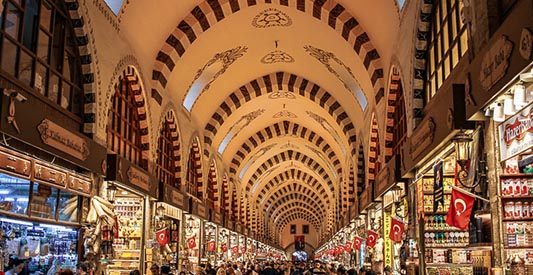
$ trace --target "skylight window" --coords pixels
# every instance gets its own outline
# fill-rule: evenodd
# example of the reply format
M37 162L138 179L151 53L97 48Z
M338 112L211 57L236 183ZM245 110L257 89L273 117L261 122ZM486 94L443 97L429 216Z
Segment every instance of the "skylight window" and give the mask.
M118 14L122 5L124 1L125 0L105 0L105 2L108 6L113 12L115 15L119 15Z
M400 10L402 10L403 7L405 3L405 0L397 0L398 5Z

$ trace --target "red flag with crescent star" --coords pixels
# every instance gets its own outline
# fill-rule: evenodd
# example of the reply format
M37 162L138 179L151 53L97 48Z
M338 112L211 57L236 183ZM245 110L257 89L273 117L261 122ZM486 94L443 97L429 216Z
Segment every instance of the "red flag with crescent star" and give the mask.
M227 244L225 243L224 242L221 246L223 252L227 252L228 250Z
M196 243L195 236L190 237L187 241L188 247L190 249L192 249L196 247Z
M239 253L238 246L233 246L232 249L232 253L235 254Z
M353 242L353 249L358 250L360 250L361 245L363 241L363 238L359 237L360 236L355 236Z
M352 242L348 241L346 241L346 245L344 246L344 250L347 252L351 252L352 248Z
M369 230L367 234L367 236L366 245L371 248L374 247L378 238L378 233L375 232L371 230Z
M156 238L160 246L163 246L169 243L167 231L167 228L164 228L156 232Z
M402 241L402 236L405 228L404 223L396 219L392 218L391 217L391 221L389 237L392 241L399 243Z
M464 230L468 229L469 222L475 199L475 198L454 189L453 188L450 204L447 215L446 220L447 224L458 228Z
M215 242L216 241L212 240L207 243L208 249L208 251L213 252L215 251Z

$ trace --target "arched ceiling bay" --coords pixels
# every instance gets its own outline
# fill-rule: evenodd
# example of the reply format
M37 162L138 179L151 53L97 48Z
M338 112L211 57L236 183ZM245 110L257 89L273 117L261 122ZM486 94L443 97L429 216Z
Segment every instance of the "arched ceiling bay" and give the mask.
M297 218L308 222L323 236L329 233L339 213L343 185L348 177L350 165L357 167L355 161L360 141L356 134L368 129L368 115L384 95L384 82L399 21L396 7L393 0L370 0L360 1L338 0L216 0L204 1L182 0L158 0L156 5L147 0L127 2L119 16L122 31L126 33L139 55L141 66L152 68L151 89L190 113L191 120L202 135L203 156L219 154L225 165L228 179L235 184L241 198L249 203L256 221L250 223L258 227L264 224L266 228L251 228L276 239L280 235L275 233ZM146 21L157 22L157 27L146 28Z

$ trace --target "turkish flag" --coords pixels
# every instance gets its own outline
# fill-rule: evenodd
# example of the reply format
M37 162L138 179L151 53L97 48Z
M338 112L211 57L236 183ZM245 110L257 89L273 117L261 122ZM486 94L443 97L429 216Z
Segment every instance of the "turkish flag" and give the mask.
M238 252L238 246L234 246L233 248L232 246L232 250L233 254L237 254Z
M215 251L215 242L213 239L211 242L210 240L207 244L208 248L208 251L213 252Z
M346 245L344 246L344 250L347 252L351 252L352 246L352 242L348 241L346 241Z
M156 232L156 237L157 241L161 247L169 243L167 231L167 228L164 228Z
M196 243L195 236L193 236L187 240L188 248L191 249L192 249L196 247Z
M367 234L367 238L366 245L371 248L375 246L378 237L378 233L375 232L371 230L369 230Z
M112 237L116 238L119 238L119 225L118 216L115 216L114 219L114 236Z
M447 224L458 228L464 230L468 229L469 222L475 199L475 198L454 189L452 191L452 195L446 219Z
M360 236L355 236L355 237L353 241L353 249L358 250L360 250L361 245L363 241L363 238L359 237Z
M228 250L226 242L225 244L224 242L221 246L223 252L227 252Z
M390 230L389 237L392 241L399 243L402 241L402 236L405 228L404 223L396 219L392 218L391 219L391 226Z
M246 253L246 247L241 247L241 253L244 253L242 254Z

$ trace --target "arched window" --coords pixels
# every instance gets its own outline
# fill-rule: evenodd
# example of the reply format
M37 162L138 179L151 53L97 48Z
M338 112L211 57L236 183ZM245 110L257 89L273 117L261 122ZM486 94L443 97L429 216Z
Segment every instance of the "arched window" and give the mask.
M0 16L1 25L0 32L0 75L4 76L13 82L42 98L80 117L83 113L83 105L84 101L81 76L81 64L78 51L77 40L64 1L32 0L21 1L17 0L3 0L0 5L4 5L3 12Z
M187 178L187 187L186 192L191 195L198 198L198 191L197 187L198 175L196 171L197 170L196 163L194 155L194 149L192 146L191 148L188 161Z
M393 155L401 156L401 150L404 143L407 137L407 125L405 109L405 100L401 81L398 75L398 78L393 80L393 84L396 84L396 99L394 103L394 107L393 120L394 121L393 128Z
M461 19L461 11L463 7L463 1L453 0L440 0L434 2L431 24L428 51L426 94L427 102L432 98L459 62L460 58L465 54L468 49L468 37L466 25L464 25Z
M174 145L173 130L171 126L171 122L166 119L161 130L158 142L158 148L157 150L158 156L156 164L156 173L160 181L166 184L173 186L177 188L181 188L179 181L178 182L179 175L177 175L177 168L179 164L179 159L176 158Z
M215 209L215 202L214 204L215 198L215 187L217 183L216 173L216 169L214 163L212 162L210 166L207 184L206 193L206 205L208 208Z
M140 120L135 99L135 95L133 90L133 86L138 87L138 80L131 74L125 72L114 88L114 93L111 99L111 105L108 116L107 135L107 141L108 149L147 170L147 161L142 158L142 150L141 136L142 134L139 122Z

